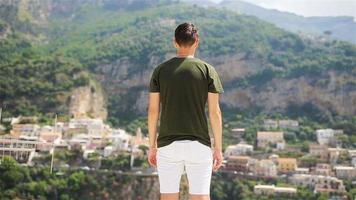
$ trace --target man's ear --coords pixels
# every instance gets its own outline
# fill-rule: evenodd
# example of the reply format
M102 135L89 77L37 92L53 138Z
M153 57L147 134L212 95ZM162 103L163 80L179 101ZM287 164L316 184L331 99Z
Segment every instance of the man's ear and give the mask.
M178 49L179 47L175 39L175 37L173 37L173 42L172 40L174 47Z
M198 36L197 41L196 39L194 46L195 44L195 47L196 49L199 45L199 38Z

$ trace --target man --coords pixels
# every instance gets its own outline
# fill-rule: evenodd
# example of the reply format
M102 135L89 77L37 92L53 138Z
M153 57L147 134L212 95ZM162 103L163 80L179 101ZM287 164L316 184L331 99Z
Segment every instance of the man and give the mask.
M148 122L149 138L149 163L157 169L159 179L161 198L163 200L178 200L181 175L185 169L189 184L189 193L192 200L199 200L197 199L209 200L211 177L212 171L216 171L220 168L222 161L222 119L219 104L219 94L223 92L223 88L218 75L213 66L199 59L194 57L194 55L199 43L199 37L197 28L191 23L183 23L178 26L175 31L174 44L177 50L176 56L156 66L150 79L149 90ZM205 110L206 102L208 102L208 108L210 121L214 137L214 147L211 149L211 144ZM160 111L161 111L159 134L157 139L156 130Z

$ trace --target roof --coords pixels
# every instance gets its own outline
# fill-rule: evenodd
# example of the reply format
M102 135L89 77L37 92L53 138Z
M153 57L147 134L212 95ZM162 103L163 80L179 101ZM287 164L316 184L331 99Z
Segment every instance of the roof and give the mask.
M248 156L229 156L229 158L227 159L232 160L247 160L251 158Z
M292 187L276 187L273 185L255 185L254 188L257 189L272 189L276 192L297 192L297 189Z
M297 162L297 159L295 158L278 158L278 162L282 162L280 161L285 162Z
M260 139L272 139L270 138L277 139L283 139L283 132L275 131L261 131L257 132L257 138Z
M334 169L337 170L355 170L356 168L351 166L335 166Z

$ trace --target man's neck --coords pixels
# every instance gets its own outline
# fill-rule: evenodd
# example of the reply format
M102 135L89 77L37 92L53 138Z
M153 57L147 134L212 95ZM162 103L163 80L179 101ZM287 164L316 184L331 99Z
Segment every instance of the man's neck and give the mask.
M176 57L183 58L194 58L194 55L181 55L177 54Z
M177 57L194 57L195 52L187 51L177 51L176 56Z

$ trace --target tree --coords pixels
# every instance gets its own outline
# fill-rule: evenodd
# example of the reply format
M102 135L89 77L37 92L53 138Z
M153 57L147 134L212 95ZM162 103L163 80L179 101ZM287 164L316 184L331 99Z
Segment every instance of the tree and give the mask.
M24 177L20 170L19 166L16 160L9 156L5 156L3 159L3 160L0 165L0 180L2 183L3 187L7 189L15 187L16 185L22 181Z

